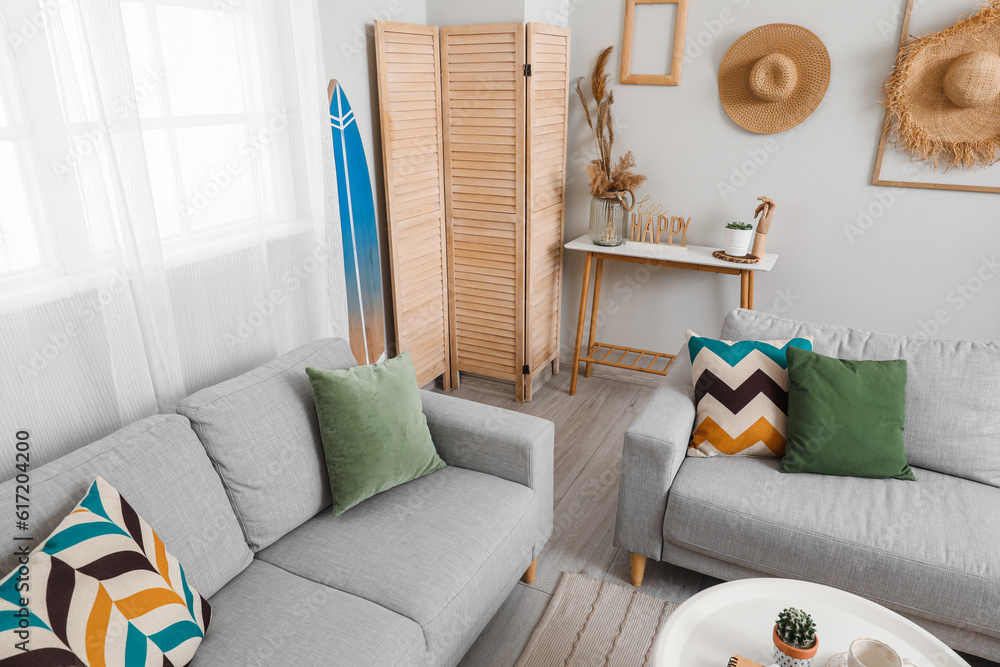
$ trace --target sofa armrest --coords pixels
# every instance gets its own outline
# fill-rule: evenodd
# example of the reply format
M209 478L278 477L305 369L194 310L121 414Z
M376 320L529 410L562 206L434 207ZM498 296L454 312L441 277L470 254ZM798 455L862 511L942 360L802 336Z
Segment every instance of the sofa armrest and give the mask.
M437 451L447 464L489 474L530 487L536 491L553 485L554 424L550 421L479 403L421 390L423 410Z
M552 534L554 507L554 424L550 421L483 404L421 390L423 410L438 454L449 465L478 471L529 487L533 490L530 533L533 545L532 558L537 558Z
M669 373L646 406L625 434L620 475L619 495L614 544L633 553L660 560L662 552L663 527L668 491L686 455L694 424L695 414L690 361L686 344L678 354Z

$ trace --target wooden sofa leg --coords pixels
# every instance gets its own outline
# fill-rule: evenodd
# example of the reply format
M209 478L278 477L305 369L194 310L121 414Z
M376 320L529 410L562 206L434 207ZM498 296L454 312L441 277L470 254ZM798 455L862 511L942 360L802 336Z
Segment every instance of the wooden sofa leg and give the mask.
M527 570L524 573L521 579L521 581L527 584L534 584L536 576L537 561L536 557L531 563Z
M636 587L640 587L642 584L647 560L647 557L637 554L631 552L630 576L631 584Z

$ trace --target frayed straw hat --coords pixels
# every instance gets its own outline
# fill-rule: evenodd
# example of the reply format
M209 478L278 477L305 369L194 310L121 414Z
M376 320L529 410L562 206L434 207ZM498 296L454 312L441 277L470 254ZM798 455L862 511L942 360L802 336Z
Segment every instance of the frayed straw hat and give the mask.
M821 40L812 32L800 26L788 24L769 24L757 28L740 37L725 54L719 70L719 93L725 111L734 122L745 129L761 134L781 132L800 124L815 110L825 95L829 83L831 66L828 52Z
M992 0L977 13L944 30L914 39L900 49L895 69L884 87L884 105L887 109L895 142L916 159L930 161L936 168L941 161L967 169L990 165L1000 160L1000 0Z

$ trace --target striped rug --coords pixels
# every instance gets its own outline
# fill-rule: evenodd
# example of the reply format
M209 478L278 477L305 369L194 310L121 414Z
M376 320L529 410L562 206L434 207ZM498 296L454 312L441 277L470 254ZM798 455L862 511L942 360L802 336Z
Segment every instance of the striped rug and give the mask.
M625 666L644 667L649 664L653 643L659 631L677 605L642 593L632 588L593 579L583 575L564 572L544 614L532 634L515 667L602 667Z

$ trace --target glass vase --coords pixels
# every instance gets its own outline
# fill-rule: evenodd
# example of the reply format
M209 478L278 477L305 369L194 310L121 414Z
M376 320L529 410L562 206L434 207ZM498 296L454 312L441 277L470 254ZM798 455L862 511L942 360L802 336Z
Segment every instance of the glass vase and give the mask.
M612 193L608 193L612 196L604 197L592 196L589 236L592 242L602 246L619 246L625 242L626 226L626 210L619 198Z

